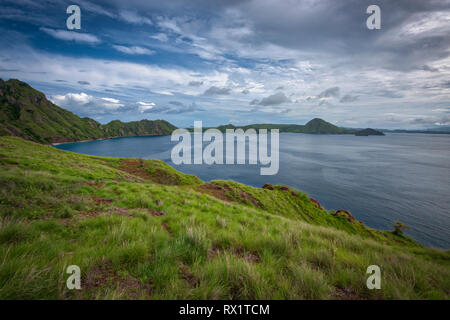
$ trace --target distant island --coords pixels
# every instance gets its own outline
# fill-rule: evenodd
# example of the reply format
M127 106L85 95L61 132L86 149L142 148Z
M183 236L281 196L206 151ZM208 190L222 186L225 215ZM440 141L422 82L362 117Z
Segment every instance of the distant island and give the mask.
M367 128L356 132L355 135L358 136L368 136L373 135L382 136L386 135L383 132L369 128Z
M224 133L228 129L241 129L246 130L252 128L257 130L262 129L279 129L279 133L296 133L319 134L354 134L358 130L352 129L344 128L336 126L322 119L318 118L314 118L308 122L304 125L292 124L254 124L243 126L235 126L231 124L214 127ZM207 128L203 128L206 130Z

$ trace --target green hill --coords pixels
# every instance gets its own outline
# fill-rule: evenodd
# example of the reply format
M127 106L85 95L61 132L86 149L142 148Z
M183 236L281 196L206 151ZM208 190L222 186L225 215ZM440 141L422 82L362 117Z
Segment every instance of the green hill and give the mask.
M46 99L45 95L23 82L13 79L6 81L0 80L0 135L17 136L30 140L42 143L54 143L104 138L124 136L149 135L169 135L176 127L163 120L151 121L147 120L125 123L118 121L113 121L103 126L91 118L81 118L74 114L55 105Z
M367 128L356 132L355 135L358 136L368 136L373 135L384 136L385 134L383 132L369 128Z
M235 126L231 124L218 126L217 129L224 133L228 129L241 129L246 130L252 128L257 130L262 129L279 129L279 132L294 133L321 134L354 134L357 130L338 127L324 120L317 118L311 120L304 125L290 124L254 124L243 126ZM204 128L205 130L208 128Z
M73 153L14 137L0 137L0 299L395 299L448 299L450 284L450 252L425 248L400 234L368 228L346 211L325 210L319 203L302 192L283 186L266 185L262 188L255 188L230 181L214 181L206 183L194 176L182 174L161 161L96 157ZM68 290L65 284L68 276L65 271L70 264L81 268L81 290ZM368 290L366 268L375 264L381 268L381 290Z
M343 134L354 133L354 131L352 130L341 128L336 126L321 119L317 118L310 120L304 127L303 132L304 133L325 134Z

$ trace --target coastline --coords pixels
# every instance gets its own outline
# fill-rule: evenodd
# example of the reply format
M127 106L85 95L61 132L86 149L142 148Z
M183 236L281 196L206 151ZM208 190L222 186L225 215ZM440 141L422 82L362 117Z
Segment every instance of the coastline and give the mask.
M75 143L81 143L95 141L100 141L114 139L118 138L133 137L141 137L160 136L166 136L170 134L150 134L148 135L138 135L122 136L106 137L100 138L94 139L96 138L90 139L80 140L61 142L56 142L48 144L46 145L49 146L54 146L66 144Z

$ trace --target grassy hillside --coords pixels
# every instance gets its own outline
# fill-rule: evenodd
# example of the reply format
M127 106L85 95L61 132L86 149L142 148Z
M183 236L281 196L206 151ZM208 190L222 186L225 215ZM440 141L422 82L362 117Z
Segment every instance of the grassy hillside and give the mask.
M282 186L267 185L263 188L255 188L228 181L203 182L194 176L182 174L161 161L96 157L67 152L14 137L0 137L0 299L30 298L35 299L187 299L432 299L448 299L450 287L450 252L424 248L405 237L368 228L344 211L337 212L324 210L319 203L302 192ZM68 290L65 285L67 265L79 265L82 273L82 290ZM367 290L365 269L372 264L380 266L382 274L382 290Z
M123 136L150 135L169 135L176 127L163 120L150 121L145 120L127 123L116 121L103 125L90 118L81 118L74 114L55 105L46 99L45 95L23 82L13 79L6 81L0 80L0 135L17 136L33 141L44 143L53 143Z

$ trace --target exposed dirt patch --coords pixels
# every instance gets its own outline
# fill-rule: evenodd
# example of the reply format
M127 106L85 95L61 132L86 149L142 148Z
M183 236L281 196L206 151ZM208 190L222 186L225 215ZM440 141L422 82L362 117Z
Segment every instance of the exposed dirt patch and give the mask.
M208 194L217 198L228 202L233 202L230 198L226 196L226 190L221 187L221 186L211 183L206 183L204 184L199 186L198 189L201 192Z
M172 185L177 183L173 181L169 181L170 177L165 174L163 170L159 170L156 166L154 172L150 172L145 166L145 162L141 159L122 159L120 163L119 170L126 172L138 178L145 180L150 180L155 183ZM127 179L137 179L129 176L126 176Z
M120 167L118 169L126 172L135 176L141 177L141 178L153 180L154 177L151 175L149 171L145 168L143 160L139 159L122 159L120 163Z
M264 184L262 188L264 189L273 190L274 190L274 187L270 184Z
M359 295L354 291L352 287L349 287L345 288L337 287L334 292L333 295L335 298L342 300L364 300L364 298Z
M198 287L200 281L190 270L183 262L179 262L179 272L181 277L192 287Z
M114 201L111 199L96 197L92 197L92 199L97 205L102 204L110 204Z
M249 201L250 202L255 206L260 208L262 207L260 203L250 194L246 192L242 191L240 193L240 198L244 200L245 201L241 201L245 203L246 202L245 200Z
M151 209L149 209L149 213L153 216L161 216L165 215L165 212L163 211L158 211Z
M124 208L122 208L114 207L113 209L113 213L118 214L124 216L130 217L134 217L134 215L132 213L128 212L128 210Z
M356 219L351 215L349 211L340 209L341 210L337 210L333 215L333 216L338 217L342 217L346 218L348 222L352 223L356 221Z
M72 227L76 226L76 221L75 221L71 219L60 219L60 224L62 224L64 226L72 226Z
M308 199L313 203L314 203L317 208L321 210L325 210L324 209L318 201L312 198Z
M233 196L233 190L229 187L225 185L224 186L218 185L214 183L206 183L200 186L199 186L197 190L204 193L208 194L222 200L229 202L237 201L237 202L245 204L251 203L258 208L262 208L262 205L250 194L244 191L240 191L238 196L235 196L234 199L227 195Z
M109 287L117 285L121 296L125 295L134 300L143 294L147 296L151 294L151 284L142 285L138 280L130 276L125 277L121 276L108 264L103 264L92 269L88 272L85 279L81 282L82 292L89 291L104 287Z
M235 254L240 257L249 262L254 263L260 262L260 257L258 253L257 252L249 251L245 251L241 249L238 249L234 251Z
M81 214L79 215L85 218L93 218L98 216L103 213L102 212L96 211L91 211L87 212L82 212L78 213Z

